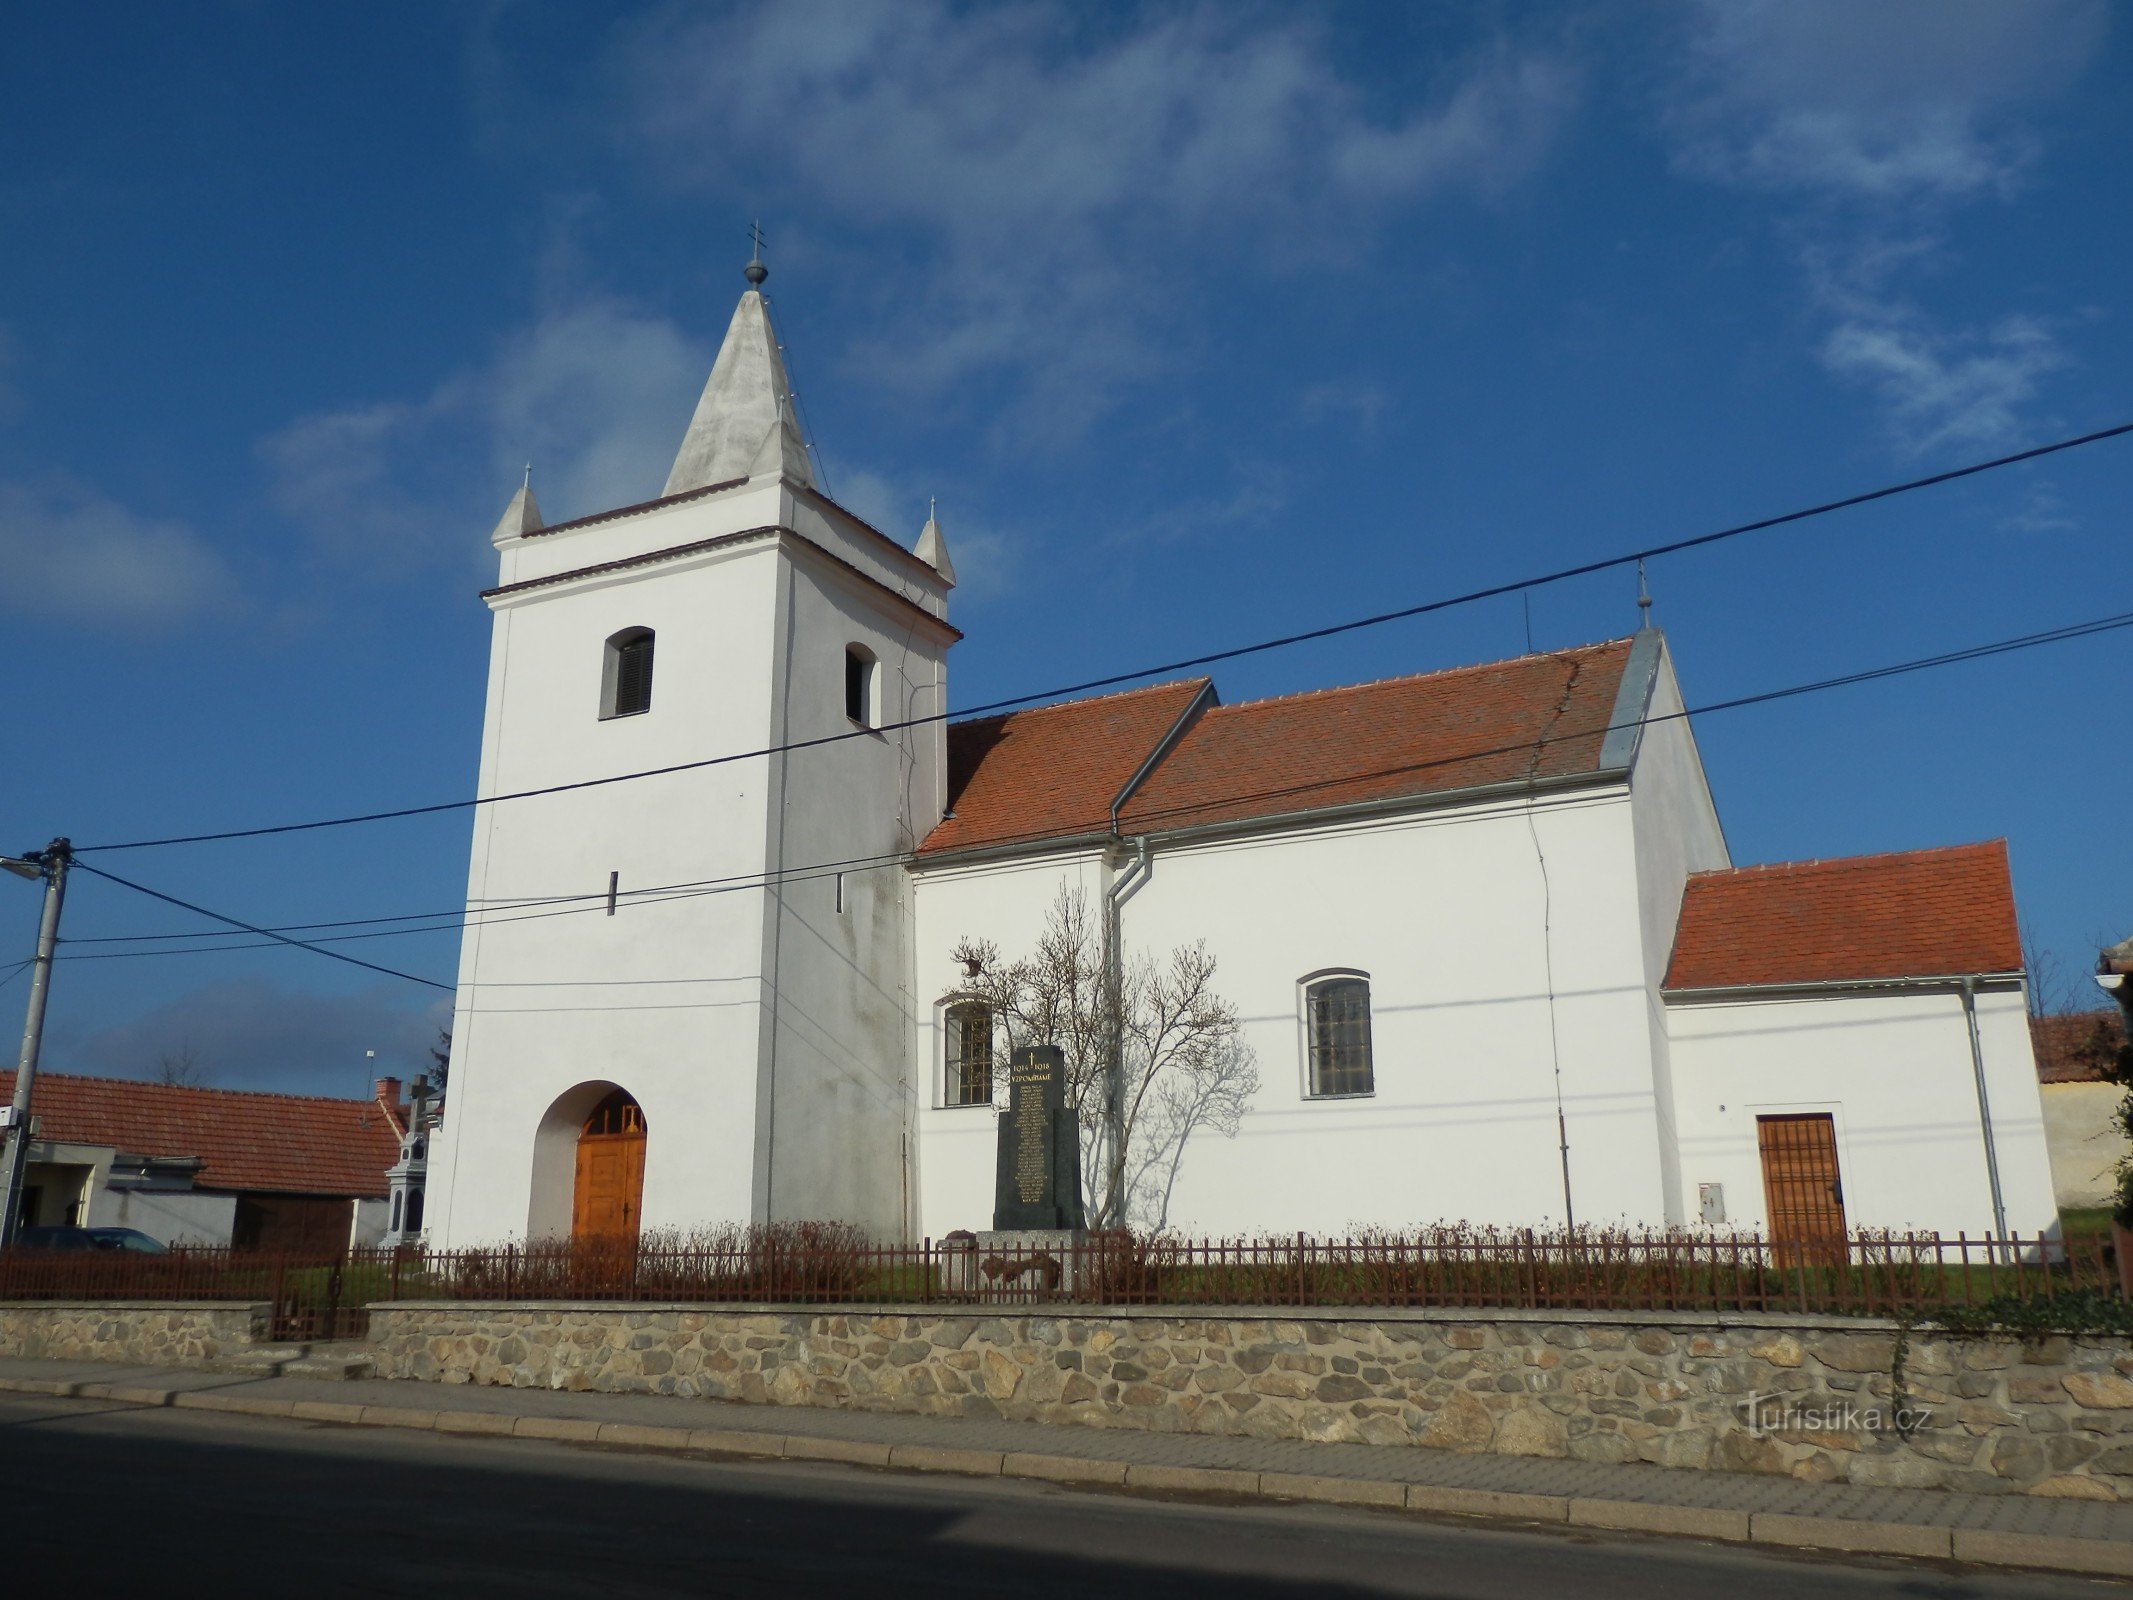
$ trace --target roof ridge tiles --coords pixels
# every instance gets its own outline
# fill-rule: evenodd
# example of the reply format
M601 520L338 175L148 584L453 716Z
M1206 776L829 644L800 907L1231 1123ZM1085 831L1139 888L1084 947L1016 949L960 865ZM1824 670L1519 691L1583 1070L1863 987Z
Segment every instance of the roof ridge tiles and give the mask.
M1785 861L1757 863L1697 871L1688 875L1693 879L1704 880L1759 874L1772 874L1789 872L1853 870L1931 857L2006 848L2008 840L2004 834L1990 839L1947 845L1864 853L1850 856L1808 858Z
M217 1097L241 1097L260 1100L291 1102L308 1105L350 1106L367 1108L377 1103L375 1095L362 1097L298 1094L293 1092L235 1088L198 1084L169 1084L150 1079L127 1078L107 1075L44 1070L37 1074L39 1081L60 1080L75 1083L117 1085L133 1090L144 1090L181 1095L201 1095ZM15 1069L0 1067L0 1078L12 1078Z
M594 513L529 531L521 537L538 538L610 520L614 520L708 496L724 490L744 485L750 481L746 476L713 483Z
M1211 709L1210 714L1234 712L1278 704L1345 694L1367 689L1392 687L1543 660L1559 660L1567 656L1587 654L1629 644L1632 636L1623 636L1552 651L1535 651L1516 656L1429 669L1425 671L1322 687L1227 703Z
M1203 674L1196 677L1165 680L1159 683L1016 708L953 720L949 726L958 729L975 728L988 723L1044 713L1072 709L1190 686L1202 686L1212 681L1211 675Z

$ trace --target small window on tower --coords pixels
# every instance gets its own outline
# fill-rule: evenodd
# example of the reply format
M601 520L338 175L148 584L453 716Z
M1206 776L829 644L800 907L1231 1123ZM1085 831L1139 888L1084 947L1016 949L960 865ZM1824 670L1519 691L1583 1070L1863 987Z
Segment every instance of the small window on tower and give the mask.
M647 713L651 704L655 635L651 629L633 628L615 634L607 641L604 654L601 717L605 719Z
M873 656L862 647L854 645L847 648L845 668L845 698L847 715L854 723L870 728L878 726L877 689L878 664Z

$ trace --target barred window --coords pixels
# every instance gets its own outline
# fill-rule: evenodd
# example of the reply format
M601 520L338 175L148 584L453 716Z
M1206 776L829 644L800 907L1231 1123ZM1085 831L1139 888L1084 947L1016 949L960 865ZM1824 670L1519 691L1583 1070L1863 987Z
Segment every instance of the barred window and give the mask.
M1372 1058L1369 981L1363 975L1345 974L1308 981L1305 992L1309 1093L1313 1096L1365 1095L1375 1091Z
M608 638L604 654L601 717L605 719L649 712L651 701L655 634L649 629L632 627Z
M994 1013L991 1007L980 1001L969 1000L949 1005L944 1014L946 1080L943 1103L952 1107L992 1103L993 1094Z

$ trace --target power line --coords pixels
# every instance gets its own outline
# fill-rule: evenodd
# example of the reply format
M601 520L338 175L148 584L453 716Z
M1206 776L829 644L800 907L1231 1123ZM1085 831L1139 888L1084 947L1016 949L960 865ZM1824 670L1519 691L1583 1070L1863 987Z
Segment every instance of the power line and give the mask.
M761 758L963 717L976 717L1295 646L1632 565L2052 455L2133 432L2132 421L2039 446L1768 517L1519 580L1234 647L991 702L953 712L946 711L667 766L492 795L285 824L74 847L76 855L245 839L411 818L598 787Z
M2131 611L1854 672L1591 728L1579 728L1532 740L1467 750L1363 773L1343 771L1306 783L1229 794L1143 813L1141 821L1174 821L1222 804L1301 797L1318 788L1460 764L1498 755L1538 752L1547 744L1591 738L1848 687L2133 627ZM269 938L273 944L223 945L96 953L59 959L92 960L230 952L288 946L306 949L376 971L451 991L453 986L364 962L321 947L326 943L449 931L441 927L385 930L316 941L289 940L270 928L244 924L85 865L84 869L143 893ZM810 880L841 871L874 870L910 861L907 851L662 886L632 893L632 905L658 904ZM473 985L477 988L603 987L729 981L729 976L688 979L634 980L567 979ZM603 911L606 897L600 894L597 904L512 914L491 918L462 914L469 926ZM995 844L1033 843L1058 836L1054 829L1007 836ZM351 926L323 923L291 925L301 927Z
M77 868L149 897L249 932L263 935L280 944L303 949L374 972L421 984L451 993L456 992L453 985L370 963L312 943L287 937L136 883L85 863L75 862Z

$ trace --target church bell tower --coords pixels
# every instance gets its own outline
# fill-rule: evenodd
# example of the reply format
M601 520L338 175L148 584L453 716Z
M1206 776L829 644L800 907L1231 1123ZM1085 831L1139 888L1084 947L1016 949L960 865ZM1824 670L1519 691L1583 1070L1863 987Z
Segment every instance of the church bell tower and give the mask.
M912 551L836 505L815 484L756 260L659 498L547 526L527 485L514 496L493 534L501 571L483 597L494 618L479 783L456 1006L448 1106L430 1152L428 1223L440 1245L813 1219L854 1222L887 1239L908 1232L909 1041L914 1027L910 892L902 862L943 811L947 600L954 573L935 520Z

